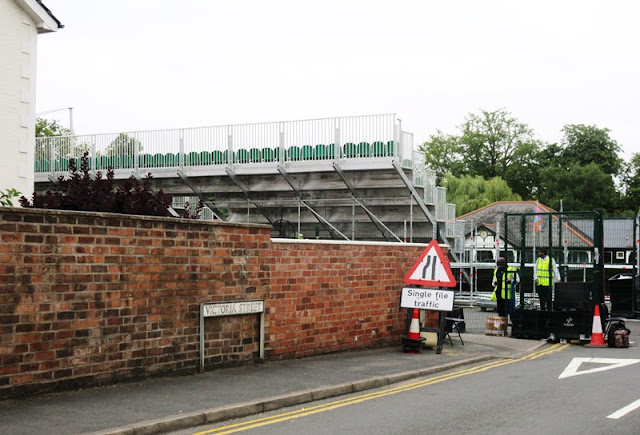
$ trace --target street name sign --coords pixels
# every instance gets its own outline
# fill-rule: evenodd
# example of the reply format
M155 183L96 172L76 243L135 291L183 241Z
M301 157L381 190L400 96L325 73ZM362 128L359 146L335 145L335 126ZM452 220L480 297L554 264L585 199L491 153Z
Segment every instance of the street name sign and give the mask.
M260 359L264 361L264 351L265 321L264 317L265 307L265 300L250 300L248 301L218 302L214 303L206 303L200 304L200 327L199 331L200 353L200 372L204 372L204 322L205 318L237 315L260 314L260 326L259 351Z
M227 302L203 304L203 317L213 317L233 315L260 313L264 311L264 300L253 300L251 301Z

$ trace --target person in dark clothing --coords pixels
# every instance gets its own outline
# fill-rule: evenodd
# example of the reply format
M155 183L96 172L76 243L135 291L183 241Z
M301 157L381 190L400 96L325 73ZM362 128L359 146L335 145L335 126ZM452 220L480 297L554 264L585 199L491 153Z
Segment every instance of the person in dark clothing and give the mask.
M508 307L505 301L511 299L511 290L515 291L514 286L520 282L519 275L515 266L508 266L505 257L500 257L497 261L493 276L492 284L494 288L494 293L498 311L498 315L502 317L506 317L508 313Z

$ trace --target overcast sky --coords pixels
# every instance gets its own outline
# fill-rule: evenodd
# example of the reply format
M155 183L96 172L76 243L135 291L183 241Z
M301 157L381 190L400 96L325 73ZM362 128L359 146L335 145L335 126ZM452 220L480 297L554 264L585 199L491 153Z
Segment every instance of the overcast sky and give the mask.
M60 32L38 36L37 112L72 106L75 133L85 134L388 113L396 113L403 123L403 130L413 132L416 145L438 130L453 134L469 113L503 108L533 129L544 142L560 142L564 124L591 124L611 130L610 136L622 146L626 157L640 151L640 1L558 1L365 1L117 0L43 0L47 7L66 26ZM66 110L44 116L59 120L68 127Z

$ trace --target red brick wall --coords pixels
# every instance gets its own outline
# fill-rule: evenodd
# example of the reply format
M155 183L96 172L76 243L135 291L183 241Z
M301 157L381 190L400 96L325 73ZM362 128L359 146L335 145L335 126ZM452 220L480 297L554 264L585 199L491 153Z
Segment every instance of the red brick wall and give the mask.
M310 241L272 242L269 227L106 214L0 208L0 397L80 386L97 385L169 372L196 372L199 362L199 307L200 303L257 299L265 299L265 353L267 360L290 358L370 346L398 343L404 328L405 311L398 308L403 276L424 247L396 244L315 243ZM205 323L205 367L213 368L254 362L259 354L259 315L206 318Z

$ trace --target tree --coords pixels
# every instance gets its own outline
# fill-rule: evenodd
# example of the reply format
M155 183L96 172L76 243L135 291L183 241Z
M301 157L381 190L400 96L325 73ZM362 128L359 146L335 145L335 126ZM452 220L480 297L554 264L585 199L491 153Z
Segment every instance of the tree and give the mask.
M421 146L421 150L425 152L426 166L435 170L440 179L446 171L457 177L464 175L478 176L489 179L499 176L507 182L512 191L527 199L533 198L537 185L539 168L535 158L541 147L541 142L534 138L533 131L525 124L521 123L503 108L495 111L481 110L480 114L470 113L460 127L461 136L446 135L439 131Z
M604 172L600 166L594 163L583 166L575 165L567 169L548 167L542 169L540 177L541 181L539 200L552 208L559 209L562 200L563 211L603 210L609 214L615 214L620 204L620 194L616 190L612 176Z
M450 174L446 174L443 184L447 189L447 201L456 204L456 214L462 215L497 201L518 201L522 200L521 196L512 192L506 181L499 177L494 177L488 180L480 176L476 176L464 175L460 177L456 177Z
M90 150L90 144L86 143L78 143L76 138L71 136L71 132L68 128L63 127L55 120L49 120L41 118L37 118L36 123L36 138L41 138L36 141L35 160L56 160L82 156L86 152ZM53 149L53 157L51 153Z
M573 166L585 166L592 163L597 164L606 174L613 175L619 175L621 171L623 160L618 156L622 148L609 135L610 130L606 128L599 128L595 125L569 124L563 127L564 136L562 142L564 149L562 155L564 164L566 168Z
M49 120L42 118L37 117L36 120L35 133L36 137L45 137L66 136L71 134L70 130L61 126L56 120Z
M488 179L498 176L503 177L509 167L513 165L520 165L529 163L532 157L538 150L539 142L534 139L533 132L527 125L519 122L504 109L500 109L492 112L481 110L481 115L469 114L461 128L463 133L460 139L464 152L465 167L470 175L478 175Z
M61 139L60 137L70 135L70 130L63 127L55 120L49 120L42 118L37 118L35 128L36 138L46 138L44 139L36 140L35 155L35 160L55 160L60 158L65 154L64 151L70 143L69 137Z
M420 151L425 152L425 166L429 169L436 171L437 181L439 184L446 173L458 175L462 175L464 168L462 154L463 149L460 143L459 137L452 135L447 135L439 130L435 135L431 135L429 139L420 146Z
M636 214L640 205L640 153L634 153L629 163L623 165L622 175L621 179L624 196L623 197L623 208L632 216Z
M103 152L98 154L110 156L129 156L133 157L137 146L138 152L142 152L142 146L138 140L130 136L125 133L120 133L107 147Z

